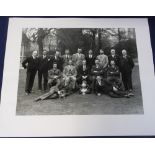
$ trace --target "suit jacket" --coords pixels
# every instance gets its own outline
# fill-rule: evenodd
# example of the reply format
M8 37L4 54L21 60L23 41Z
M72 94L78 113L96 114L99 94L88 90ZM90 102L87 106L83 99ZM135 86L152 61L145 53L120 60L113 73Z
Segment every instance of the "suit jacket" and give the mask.
M121 72L124 73L130 73L132 70L134 66L134 63L131 57L129 56L125 57L127 58L122 57L120 58L119 67Z
M83 66L84 65L80 65L78 69L78 74L79 78L81 76L88 76L90 74L90 70L88 66L86 64L86 69L84 71Z
M61 76L61 71L59 69L53 70L55 69L51 69L48 71L48 75L49 79L53 79L55 77L53 76L58 76L59 79Z
M80 57L78 53L74 54L73 54L72 58L73 62L76 67L80 65L81 63L82 65L82 62L85 58L84 54L82 54L81 52Z
M93 54L91 59L90 57L89 59L89 55L87 55L86 58L87 66L91 67L89 68L91 69L94 64L95 66L95 60L96 58Z
M109 66L108 69L107 73L109 77L119 77L120 75L119 68L117 66L113 67Z
M53 68L53 64L54 62L57 63L57 68L60 69L61 72L63 69L63 61L61 57L54 58L56 57L54 56L53 55L50 59L49 64L49 69Z
M42 57L44 56L42 56L38 58L39 62L39 66L38 67L39 71L43 72L47 72L48 70L49 65L48 67L49 64L48 57L44 58Z
M108 56L109 64L110 66L110 62L113 60L114 60L116 65L119 66L119 56L117 55L114 56L110 55Z
M76 78L77 74L77 71L75 67L76 66L71 65L67 65L67 67L66 65L63 71L64 78L66 76L75 76Z
M103 93L107 94L111 92L112 90L113 92L113 87L112 83L108 81L105 79L101 79L101 80L100 84L97 80L96 87L100 88L99 87L102 89Z
M103 73L102 67L100 65L98 68L94 65L91 70L91 74L95 76L101 76Z
M67 56L65 55L62 56L63 62L63 66L67 66L70 59L72 59L72 56L70 55Z
M35 58L35 60L32 56L27 58L22 62L22 66L26 69L27 67L27 71L37 71L38 69L39 62L38 58ZM26 66L26 64L27 64L27 65Z

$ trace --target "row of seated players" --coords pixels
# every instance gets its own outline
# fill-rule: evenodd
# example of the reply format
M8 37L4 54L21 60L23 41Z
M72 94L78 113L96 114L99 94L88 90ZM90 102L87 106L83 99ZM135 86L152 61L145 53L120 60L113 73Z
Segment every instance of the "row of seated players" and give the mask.
M120 78L120 73L118 68L115 64L115 61L111 60L109 67L105 70L101 67L98 59L95 60L95 64L90 71L89 67L86 65L86 61L85 58L82 62L82 65L79 66L78 69L72 64L72 60L69 60L69 64L64 68L63 73L57 68L57 64L55 62L52 69L48 71L48 79L49 77L48 83L50 90L49 92L45 94L40 96L35 99L37 101L40 99L45 99L51 96L53 94L55 98L56 93L58 93L60 89L70 87L68 93L70 94L77 88L81 94L88 94L92 92L97 93L95 94L99 96L102 94L100 93L105 93L111 96L112 97L129 97L129 95L125 93L126 92L120 90L121 83Z

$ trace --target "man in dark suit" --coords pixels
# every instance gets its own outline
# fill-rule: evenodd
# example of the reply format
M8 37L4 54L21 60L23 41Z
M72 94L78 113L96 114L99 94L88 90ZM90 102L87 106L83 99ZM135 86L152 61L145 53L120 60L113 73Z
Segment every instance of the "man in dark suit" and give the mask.
M110 66L110 62L113 60L114 60L116 65L119 66L119 57L116 53L115 49L111 49L110 54L108 57L109 63Z
M112 60L111 59L110 64L107 71L107 80L111 82L113 84L117 84L115 85L119 86L119 89L121 87L120 72L118 66L116 65L114 60Z
M41 92L42 88L42 76L44 80L43 86L44 92L47 88L48 76L48 63L49 63L47 55L47 51L43 51L43 55L40 57L39 58L38 74L38 88Z
M97 90L95 90L96 86L95 87L96 83L98 77L102 77L103 75L103 70L101 66L100 67L100 63L98 59L95 60L95 64L96 65L92 66L91 72L92 78L92 90L93 92Z
M114 86L111 82L106 79L104 79L98 76L97 79L96 86L95 84L96 88L96 94L99 96L101 96L102 92L104 94L110 95L108 96L115 98L120 98L125 97L129 98L128 94L126 92L119 90L116 86L115 84Z
M95 57L92 50L90 50L89 49L88 54L86 57L87 66L89 66L90 71L92 67L94 64L95 66Z
M50 70L53 66L53 63L56 63L57 64L57 68L61 70L59 71L63 71L63 60L60 55L60 52L58 50L54 53L56 54L50 58L49 64L49 68Z
M125 91L126 91L128 92L130 96L131 96L135 95L132 93L133 88L132 83L132 70L134 66L134 63L131 57L127 55L127 51L125 49L123 50L122 51L122 57L120 59L120 63L119 63L121 75L122 75L122 80L124 85Z
M33 51L32 56L27 58L23 61L22 65L25 69L27 68L26 84L25 89L26 95L29 95L31 93L35 77L36 73L37 72L39 63L37 62L39 62L37 56L38 55L37 51Z
M82 82L84 79L87 83L88 84L90 85L91 83L90 74L90 70L88 65L87 64L85 58L82 62L82 65L80 65L77 71L77 81L78 85L82 84Z

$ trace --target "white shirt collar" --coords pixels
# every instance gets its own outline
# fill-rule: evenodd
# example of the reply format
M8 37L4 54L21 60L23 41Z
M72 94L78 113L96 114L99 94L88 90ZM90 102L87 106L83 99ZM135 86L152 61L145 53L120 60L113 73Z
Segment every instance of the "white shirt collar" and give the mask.
M32 58L35 59L37 59L33 56L32 54Z
M44 55L43 54L43 58L46 58L48 56Z

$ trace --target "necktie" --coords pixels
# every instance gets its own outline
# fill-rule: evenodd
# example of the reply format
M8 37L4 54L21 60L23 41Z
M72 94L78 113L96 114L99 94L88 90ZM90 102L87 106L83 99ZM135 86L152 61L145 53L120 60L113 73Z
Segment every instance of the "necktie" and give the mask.
M86 69L86 65L84 65L83 68L84 72Z

